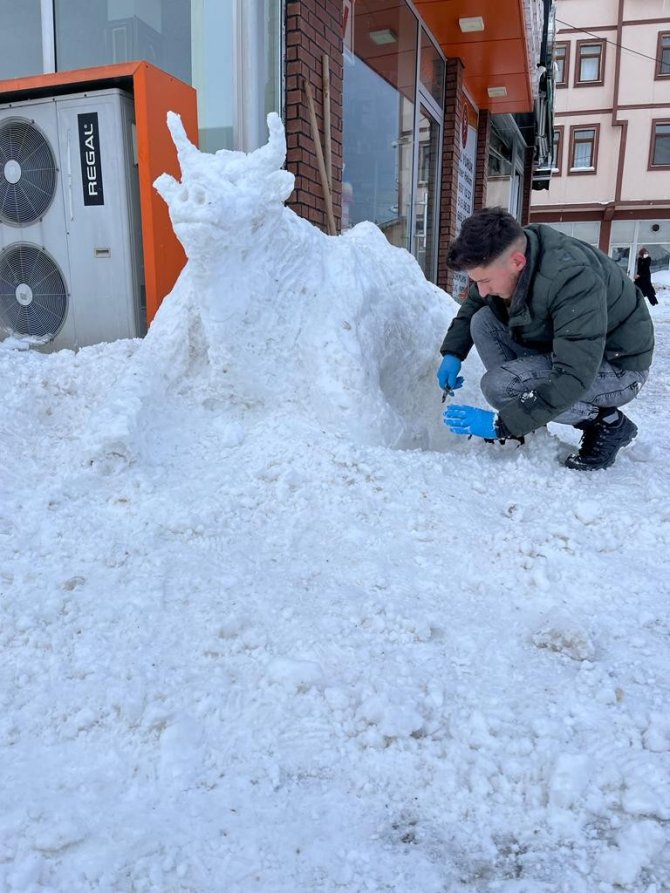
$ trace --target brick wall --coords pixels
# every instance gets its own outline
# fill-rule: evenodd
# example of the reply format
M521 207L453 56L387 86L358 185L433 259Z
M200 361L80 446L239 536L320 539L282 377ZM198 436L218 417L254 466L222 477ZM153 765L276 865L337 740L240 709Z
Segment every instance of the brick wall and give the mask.
M491 114L487 109L479 112L477 140L477 152L476 161L475 184L474 209L478 210L486 206L486 188L488 173L488 158L490 145L491 123Z
M311 86L318 124L319 136L324 157L326 153L324 126L323 55L329 56L332 171L332 202L336 226L339 232L341 211L342 137L343 124L342 105L343 48L342 31L342 0L289 0L286 7L286 102L285 123L287 142L287 168L296 175L295 189L288 203L297 213L327 232L326 207L304 83L305 78Z
M446 98L443 134L442 179L440 205L437 285L451 293L453 274L446 267L446 253L450 242L455 238L457 226L456 220L458 173L462 145L461 136L461 126L464 109L463 78L463 66L460 59L449 59L446 68Z

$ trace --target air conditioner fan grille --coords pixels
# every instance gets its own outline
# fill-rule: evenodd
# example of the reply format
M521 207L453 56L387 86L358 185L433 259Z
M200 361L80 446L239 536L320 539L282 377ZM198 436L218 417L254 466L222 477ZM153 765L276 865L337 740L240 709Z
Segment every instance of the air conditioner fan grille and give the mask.
M67 310L67 291L64 279L57 265L45 251L33 245L19 243L8 247L0 255L0 325L14 334L43 338L55 336L64 322Z
M0 220L13 225L28 225L42 217L51 204L55 193L57 171L54 156L47 140L32 122L20 119L9 119L0 126Z

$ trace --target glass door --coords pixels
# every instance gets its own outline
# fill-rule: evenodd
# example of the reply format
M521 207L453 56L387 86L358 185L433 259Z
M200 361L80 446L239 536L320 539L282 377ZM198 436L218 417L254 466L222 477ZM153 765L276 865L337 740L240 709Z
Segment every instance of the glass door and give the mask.
M343 229L365 220L375 222L393 245L410 249L411 235L412 192L414 173L414 134L416 123L416 90L418 25L415 15L403 4L390 4L385 0L368 0L354 4L352 51L345 53L343 84Z
M422 104L419 109L418 122L418 151L417 182L415 191L413 252L426 277L434 281L436 270L437 223L438 195L440 165L441 125Z
M411 249L427 279L435 281L437 273L437 254L443 111L444 105L445 65L444 59L432 41L426 30L422 27L420 33L420 44L417 62L418 103L414 130L415 160Z

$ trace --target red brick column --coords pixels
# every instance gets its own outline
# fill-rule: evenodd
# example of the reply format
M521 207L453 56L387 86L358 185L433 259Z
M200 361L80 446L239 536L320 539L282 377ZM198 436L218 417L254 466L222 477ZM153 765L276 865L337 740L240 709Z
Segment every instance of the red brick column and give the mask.
M474 209L478 210L486 206L486 188L488 177L488 158L490 146L491 122L491 113L487 110L482 110L479 114L478 124L475 181Z
M309 108L304 87L304 78L308 80L312 88L322 150L325 158L326 144L324 131L323 56L329 56L332 163L332 201L336 225L339 231L341 212L342 141L343 121L342 96L343 58L342 17L343 13L342 0L289 0L286 7L286 101L285 124L287 143L287 169L296 175L295 189L288 203L295 212L326 231L327 225L324 195L310 122Z
M456 235L457 192L459 163L461 155L461 130L464 108L463 79L463 65L460 59L448 59L446 69L446 97L443 133L442 180L440 202L437 285L450 292L453 275L446 267L446 253L449 245Z

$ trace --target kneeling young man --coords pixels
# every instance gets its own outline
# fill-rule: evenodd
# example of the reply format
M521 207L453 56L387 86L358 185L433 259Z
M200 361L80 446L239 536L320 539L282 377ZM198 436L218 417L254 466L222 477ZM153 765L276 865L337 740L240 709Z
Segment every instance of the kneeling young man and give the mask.
M585 243L545 225L520 226L514 217L500 208L486 208L469 217L447 253L447 265L453 270L466 272L472 282L466 298L450 326L441 347L442 360L437 375L440 387L450 392L461 386L460 366L474 344L486 369L480 385L484 396L497 413L463 405L449 405L443 419L452 432L492 439L519 438L551 421L574 426L583 432L579 451L567 457L566 467L590 471L612 465L620 448L631 442L638 432L635 424L618 408L635 398L647 379L654 347L653 324L642 293L611 258Z

